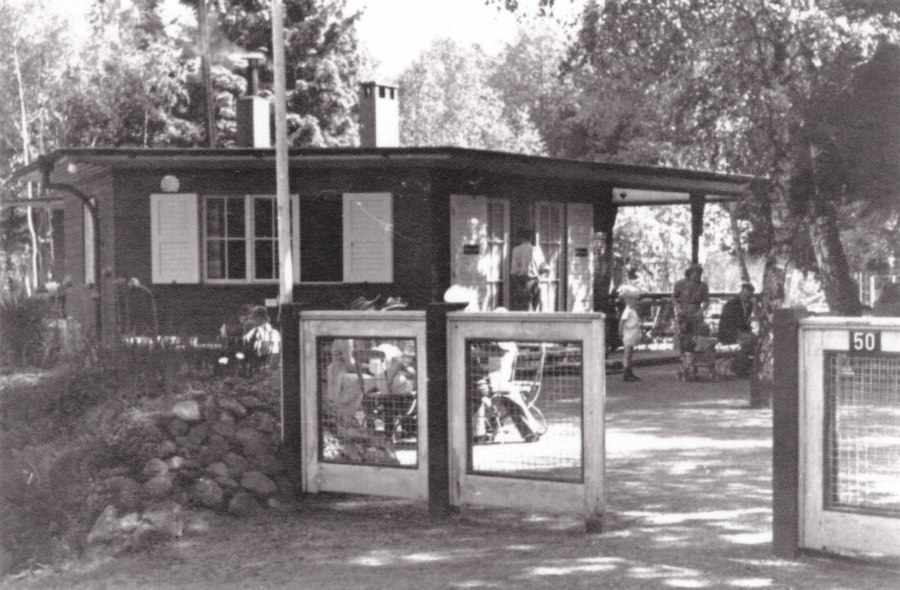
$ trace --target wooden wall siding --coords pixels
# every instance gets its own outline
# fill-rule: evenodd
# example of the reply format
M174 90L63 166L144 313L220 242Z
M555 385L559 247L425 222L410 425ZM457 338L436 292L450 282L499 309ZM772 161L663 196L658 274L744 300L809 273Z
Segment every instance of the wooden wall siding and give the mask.
M85 287L84 219L85 213L83 202L73 194L59 191L64 201L64 233L63 238L65 258L63 278L68 277L72 282L72 287L68 290L66 312L77 320L82 327L84 335L92 338L96 335L95 306L96 287ZM101 260L100 272L105 266L113 264L113 252L114 242L111 238L113 220L112 213L112 183L110 174L102 174L78 181L78 188L88 196L96 199L100 208ZM104 334L107 328L114 328L114 315L104 314ZM112 297L111 285L102 294L107 297Z
M393 196L394 230L394 282L390 284L296 284L293 299L305 309L348 309L353 299L396 296L407 301L410 309L424 309L430 302L443 300L443 293L450 284L449 194L458 193L509 199L511 207L511 231L520 226L530 227L533 204L536 200L587 202L596 198L596 188L583 182L547 180L461 170L374 167L350 169L332 167L323 169L301 168L291 169L291 193L390 192ZM161 333L213 337L222 323L234 320L244 304L260 304L277 296L277 284L183 285L156 285L152 284L150 221L150 194L160 192L160 179L173 171L162 169L118 169L112 179L106 177L106 194L116 193L114 205L105 207L101 224L105 231L103 267L113 267L116 277L137 279L154 293ZM275 176L273 170L212 170L199 168L174 172L180 182L179 193L230 195L275 194ZM148 330L153 324L150 305L140 293L127 293L129 317L122 329ZM114 291L104 298L105 320L110 327L117 313ZM82 231L74 224L68 224L67 244L78 244ZM124 300L120 296L118 313L121 317ZM99 192L100 187L84 187Z

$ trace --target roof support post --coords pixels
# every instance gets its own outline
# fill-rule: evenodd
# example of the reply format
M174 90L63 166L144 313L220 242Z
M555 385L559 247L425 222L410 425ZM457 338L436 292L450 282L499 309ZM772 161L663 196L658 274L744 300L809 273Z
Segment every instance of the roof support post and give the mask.
M699 252L700 238L703 233L704 225L703 221L705 205L705 196L702 194L690 193L691 224L691 263L695 264L699 263Z
M610 291L614 266L614 227L618 211L618 207L612 205L612 187L603 187L606 196L598 200L593 212L595 216L594 223L595 231L600 232L603 238L602 251L597 259L598 267L595 274L594 297L594 310L609 314L612 304L610 297Z

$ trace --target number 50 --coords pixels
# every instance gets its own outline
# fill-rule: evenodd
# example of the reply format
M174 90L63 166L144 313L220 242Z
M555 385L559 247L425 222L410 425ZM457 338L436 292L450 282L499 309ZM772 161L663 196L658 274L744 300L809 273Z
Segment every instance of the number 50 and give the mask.
M851 338L850 345L851 351L856 352L875 352L880 350L880 333L875 331L855 331L850 333Z

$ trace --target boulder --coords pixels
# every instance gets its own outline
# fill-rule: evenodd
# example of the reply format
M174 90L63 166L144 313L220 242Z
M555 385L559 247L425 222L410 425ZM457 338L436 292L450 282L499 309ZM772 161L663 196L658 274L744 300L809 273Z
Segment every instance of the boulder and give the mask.
M120 552L125 550L132 551L138 551L168 540L169 536L166 532L157 528L152 524L142 519L135 530L125 538L123 542L116 552Z
M214 479L227 479L231 477L229 470L225 463L221 462L215 462L205 467L205 472L209 474Z
M271 434L280 431L280 425L278 420L273 416L267 412L263 411L257 411L247 418L247 422L250 428L261 433Z
M242 406L249 410L253 410L260 407L264 406L264 403L255 396L249 395L242 395L238 399Z
M140 518L168 537L175 538L183 536L184 524L181 507L177 503L167 507L163 507L145 512Z
M248 492L240 491L230 500L228 507L228 512L237 516L252 516L258 514L263 511L262 507Z
M235 432L233 437L236 442L240 444L245 453L257 449L264 449L266 446L264 436L258 431L251 427L242 427Z
M126 534L131 534L137 529L142 518L138 512L132 512L123 517L119 521L119 525L122 532Z
M191 427L187 437L190 444L198 447L206 441L209 434L209 428L204 423L198 423Z
M155 457L148 460L143 469L142 474L145 479L151 479L159 475L167 474L169 470L168 465L161 459Z
M228 419L224 420L221 419L214 423L212 427L213 432L225 438L232 437L235 432L235 426L233 418L227 413L223 413L223 416L228 416Z
M249 462L243 456L229 451L224 458L224 462L228 469L231 475L240 476L249 469Z
M197 422L201 420L200 406L196 401L190 400L177 403L173 408L172 412L174 416L186 422Z
M274 495L277 491L277 486L272 480L262 473L257 471L252 471L244 474L240 481L241 487L259 496L264 497Z
M145 483L143 489L148 495L154 498L163 498L167 496L173 487L172 475L167 471L155 476Z
M123 535L116 509L114 505L108 505L102 512L96 520L92 528L87 537L87 545L101 544L108 544L122 537Z
M190 426L188 422L176 417L171 419L168 423L167 428L169 434L177 441L178 437L183 437L188 433Z
M236 418L244 418L248 413L247 409L242 404L236 400L228 398L221 398L219 401L219 406L233 417Z
M260 471L266 474L274 476L283 471L281 462L272 454L267 452L258 452L248 456L250 463L256 467Z
M170 471L175 471L179 470L183 468L187 465L187 460L183 457L177 455L170 457L166 460L166 464Z
M194 502L202 506L215 509L221 507L224 497L223 489L215 482L205 477L200 477L196 482L192 488L192 498Z
M104 485L111 495L112 501L117 508L123 511L128 512L140 509L143 501L143 492L140 484L133 479L122 476L116 476L105 480Z
M177 444L172 440L167 439L160 443L157 447L157 453L161 458L166 457L173 455L177 452Z

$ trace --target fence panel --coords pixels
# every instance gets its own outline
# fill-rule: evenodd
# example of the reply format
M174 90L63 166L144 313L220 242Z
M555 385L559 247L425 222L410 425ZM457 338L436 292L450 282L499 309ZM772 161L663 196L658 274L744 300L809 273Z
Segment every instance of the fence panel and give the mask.
M427 499L427 431L425 418L427 410L425 336L425 312L301 312L301 409L303 421L304 492L329 491L393 496L421 500Z
M900 556L900 320L880 318L857 318L849 319L820 317L800 320L800 475L800 547L829 551Z
M451 457L451 504L458 505L471 504L581 513L591 520L599 517L604 509L603 486L604 452L603 408L605 391L604 330L602 314L543 314L513 313L449 313L449 389Z

